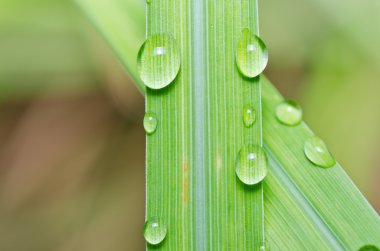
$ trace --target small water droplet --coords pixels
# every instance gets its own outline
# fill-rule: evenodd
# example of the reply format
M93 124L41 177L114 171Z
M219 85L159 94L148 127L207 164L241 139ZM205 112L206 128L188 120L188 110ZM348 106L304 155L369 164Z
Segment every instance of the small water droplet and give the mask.
M267 156L265 152L261 147L252 145L244 145L239 152L236 161L236 168L235 170L238 177L242 182L248 185L252 185L256 184L260 182L264 179L267 174Z
M366 245L362 247L357 251L380 251L380 249L377 247L373 245Z
M298 125L302 120L302 110L299 104L294 101L289 100L285 100L279 104L276 109L276 116L278 120L282 123L286 125L293 126Z
M149 4L151 3L151 0L146 0L146 3Z
M236 57L236 62L240 72L245 76L251 78L255 77L261 74L264 70L267 64L268 60L268 51L263 41L257 36L251 33L249 29L245 28L242 32L238 41Z
M304 147L304 151L306 156L310 161L316 165L324 168L328 168L334 166L336 162L333 156L332 156L323 140L315 136L313 136L306 140Z
M260 251L269 251L270 250L269 245L269 244L266 238L265 239L264 243L260 246Z
M249 105L245 105L243 109L243 120L244 124L246 127L250 127L255 123L256 119L256 112L254 108L251 105L247 104Z
M147 112L144 117L144 118L143 122L144 128L147 134L152 134L156 131L157 125L158 124L157 119L155 114L151 112Z
M161 243L165 238L167 233L166 225L157 218L153 218L145 222L144 229L144 237L147 242L152 245L157 245Z
M138 71L141 78L146 86L152 89L160 89L169 85L176 77L180 68L180 54L175 39L171 36L167 34L156 34L151 36L144 42L139 51L137 62Z

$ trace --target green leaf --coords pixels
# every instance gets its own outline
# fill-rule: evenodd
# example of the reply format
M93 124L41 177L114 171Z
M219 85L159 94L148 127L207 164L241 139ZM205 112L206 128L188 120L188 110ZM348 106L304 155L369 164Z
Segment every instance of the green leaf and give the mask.
M245 185L235 174L235 161L240 163L238 174L245 175L244 169L251 164L246 159L246 155L252 152L257 154L257 163L265 162L264 154L259 154L261 144L261 99L259 78L249 79L240 74L235 64L235 54L239 37L245 35L243 43L247 43L252 36L248 30L242 35L241 27L248 27L252 33L256 31L255 22L248 22L248 17L256 15L256 7L248 5L248 0L227 2L215 9L203 1L164 1L152 1L148 6L148 39L139 53L140 76L149 87L146 91L146 109L157 116L158 124L156 132L147 138L147 220L157 217L168 227L167 240L162 243L160 247L166 250L213 250L225 247L235 247L240 250L259 250L264 241L263 194L262 183L252 186ZM255 123L245 127L243 119L243 112L246 105L250 106L255 113ZM177 45L181 58L181 68L175 81L171 82L177 67ZM249 182L255 183L266 175L266 166L261 173L259 169L256 177L249 177ZM155 48L162 48L163 58L156 62L157 58L152 56ZM247 45L238 51L243 61L251 59L246 53ZM220 16L234 16L234 22L217 22ZM157 65L156 72L144 71L151 68L153 63ZM244 145L254 146L245 148L238 154ZM155 90L169 84L165 89ZM216 31L228 31L228 36L224 33Z
M224 9L221 1L203 1L199 0L190 5L180 1L175 5L162 5L163 16L154 11L162 1L153 1L148 9L148 34L171 30L180 43L182 62L180 75L169 87L161 91L148 90L147 107L154 110L158 120L157 132L148 137L147 160L148 195L155 199L156 204L148 204L148 216L154 210L161 209L160 216L166 216L168 230L166 239L160 248L178 250L194 249L201 250L230 249L244 249L242 245L247 248L258 239L260 232L254 233L259 228L251 225L257 223L257 207L250 207L251 202L257 200L245 198L250 192L239 186L234 173L235 157L244 141L257 141L257 132L246 133L242 127L245 96L241 89L244 85L234 69L234 45L238 38L238 30L227 29L236 21L249 20L241 25L255 30L253 6L235 6L246 1L224 2ZM357 250L366 245L380 246L380 221L378 216L338 164L330 168L321 168L309 161L304 152L304 144L314 133L303 123L291 126L281 123L276 117L276 108L284 99L266 79L262 77L262 110L264 147L268 154L270 169L264 181L265 207L265 237L271 250ZM127 67L140 89L145 90L131 62L135 60L138 48L135 44L142 44L145 37L135 30L145 31L143 18L132 19L129 14L143 13L143 5L129 0L77 0ZM213 16L215 22L208 26L196 27L212 21L204 16ZM236 234L243 221L245 236ZM259 97L254 95L254 105L259 104ZM235 209L244 198L246 205ZM256 125L260 124L260 108L258 114ZM235 83L235 88L227 85L227 81ZM234 11L229 15L223 15L223 11ZM243 18L248 12L253 14L250 18ZM131 13L132 6L141 8ZM208 44L212 40L225 43ZM217 166L226 167L221 169L218 177ZM247 89L250 93L257 95L253 89ZM201 9L196 3L205 4ZM201 17L196 24L194 17ZM161 137L157 141L149 137ZM191 80L200 80L191 85ZM199 166L212 168L204 170ZM151 170L153 166L161 171ZM204 12L196 14L197 9ZM185 195L187 204L183 204Z

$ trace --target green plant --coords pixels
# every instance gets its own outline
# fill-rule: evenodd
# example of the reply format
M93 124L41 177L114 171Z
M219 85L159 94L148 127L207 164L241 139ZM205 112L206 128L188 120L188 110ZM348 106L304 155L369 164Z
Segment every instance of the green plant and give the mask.
M252 79L243 77L235 65L235 54L242 28L247 28L257 34L257 6L250 1L151 1L148 8L148 35L168 33L177 40L181 59L181 70L175 81L163 90L146 89L140 79L134 57L144 39L143 3L130 0L97 1L77 0L110 44L142 91L147 91L147 111L154 115L157 121L157 130L151 120L147 119L147 125L154 127L147 138L147 216L156 219L167 227L167 237L159 247L171 250L193 249L200 250L231 249L257 249L268 244L271 250L357 250L367 245L380 246L380 224L378 216L333 158L320 140L313 137L311 130L303 123L298 122L301 113L297 106L291 102L285 103L283 98L264 77ZM262 138L269 161L269 172L264 182L252 187L243 185L235 174L236 160L240 149L246 144L261 145ZM253 127L244 127L243 112L247 104L256 110L257 117ZM282 115L281 105L287 105L291 114ZM315 150L317 144L322 154ZM264 192L264 211L262 197Z

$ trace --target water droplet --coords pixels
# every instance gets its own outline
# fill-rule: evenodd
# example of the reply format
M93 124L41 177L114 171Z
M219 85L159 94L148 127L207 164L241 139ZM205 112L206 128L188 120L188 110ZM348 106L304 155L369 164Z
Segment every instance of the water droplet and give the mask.
M151 0L146 0L146 3L149 4L151 3Z
M240 71L243 75L247 77L252 78L257 76L263 72L267 64L268 60L268 52L266 46L262 40L257 36L251 33L249 29L246 28L242 30L242 33L238 41L236 59L237 65Z
M167 34L155 34L148 38L141 47L138 54L137 65L139 74L145 85L152 89L160 89L169 85L176 77L180 68L180 54L175 39L171 36Z
M328 150L326 145L323 140L315 136L313 136L306 140L304 147L304 150L305 154L310 161L316 165L324 168L328 168L334 166L336 162L334 158Z
M296 102L289 100L285 100L279 104L276 109L276 116L279 121L285 125L294 126L298 124L302 121L302 110L300 106Z
M144 128L147 134L152 134L156 131L157 125L158 124L157 119L155 114L151 112L147 112L144 117L144 118L143 122Z
M357 251L380 251L380 249L377 247L373 245L366 245L362 247Z
M265 245L261 245L263 246L260 246L260 251L267 251L270 250L266 248Z
M260 250L261 251L269 251L270 250L268 241L266 239L265 242L261 245Z
M243 120L244 124L246 127L250 127L255 123L256 119L256 112L254 108L250 105L245 105L243 109Z
M145 223L144 228L144 237L147 242L152 245L157 245L161 243L165 238L167 233L166 225L157 218L152 218Z
M236 173L239 179L244 183L248 185L253 185L258 183L262 181L265 177L267 173L267 156L265 152L262 148L258 146L248 145L244 145L239 152L236 161Z

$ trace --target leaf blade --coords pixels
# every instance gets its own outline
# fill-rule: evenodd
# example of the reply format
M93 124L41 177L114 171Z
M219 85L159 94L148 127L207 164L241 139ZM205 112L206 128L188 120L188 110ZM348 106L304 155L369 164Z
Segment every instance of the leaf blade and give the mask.
M159 91L147 90L147 111L152 111L163 120L161 131L156 132L156 138L148 137L147 142L148 174L147 179L148 197L147 202L148 216L159 210L164 211L164 217L171 220L168 224L174 237L162 244L162 249L178 250L180 246L200 250L219 249L223 247L238 247L243 250L248 249L258 250L263 243L264 237L263 200L262 183L250 189L235 177L235 162L240 148L244 143L262 144L261 133L261 100L259 79L246 79L240 74L235 66L235 47L237 42L235 38L239 36L241 23L248 22L249 15L255 16L256 6L248 5L248 0L228 2L224 5L219 1L213 2L198 0L196 1L152 1L148 6L148 35L159 34L171 34L178 42L182 57L181 71L176 79L169 87ZM257 109L256 124L249 128L243 126L242 113L245 103L252 103ZM169 177L162 168L164 165L170 172L182 173L189 178L189 184L179 177ZM181 201L182 190L188 190L190 196L186 204L177 203L169 198L174 197ZM178 245L179 235L183 219L187 220L187 230L180 233L188 238ZM236 22L216 22L219 16L230 16L235 18ZM155 178L161 175L167 176L160 181L171 188L166 190L160 188ZM170 212L170 207L177 208L183 213L184 219ZM152 206L151 200L161 200L164 209ZM209 25L223 32L207 33ZM184 148L173 152L177 144L185 144ZM177 107L187 107L182 113L176 113ZM184 135L185 141L176 139L175 135ZM251 30L256 29L255 22L250 22ZM246 12L242 17L235 9ZM230 31L235 36L226 36ZM153 182L158 189L151 186ZM210 8L215 4L216 8Z

